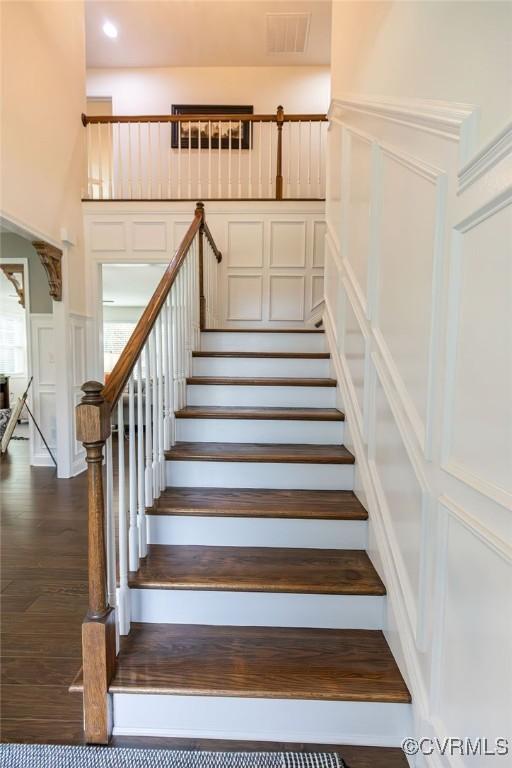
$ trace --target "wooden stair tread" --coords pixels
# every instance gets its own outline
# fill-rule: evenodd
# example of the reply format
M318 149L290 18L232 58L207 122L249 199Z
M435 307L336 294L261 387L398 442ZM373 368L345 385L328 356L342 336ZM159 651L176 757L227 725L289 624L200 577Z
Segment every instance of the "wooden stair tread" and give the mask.
M242 517L308 519L329 520L367 520L368 514L352 491L328 490L299 490L198 487L170 487L163 492L153 508L148 509L149 514Z
M365 551L301 548L290 548L177 545L148 545L148 557L141 562L140 571L130 574L129 586L137 588L186 589L232 591L345 595L385 595L385 588Z
M201 333L212 333L216 332L227 333L307 333L324 334L324 329L308 328L254 328L211 328L201 329Z
M108 690L115 693L143 693L364 701L410 703L410 695L382 632L373 630L346 630L261 627L240 627L170 624L150 624L132 623L130 635L122 638L116 672Z
M329 378L269 377L234 377L202 376L193 376L186 379L187 384L192 385L225 385L248 386L293 386L316 387L336 387L337 383L335 379Z
M173 447L165 452L165 458L169 460L253 462L268 463L348 464L353 464L355 460L353 455L342 445L288 444L243 443L201 442L178 441Z
M266 351L256 352L228 351L200 351L192 351L192 357L203 358L246 358L253 359L262 358L285 359L308 359L317 360L330 359L331 355L327 352L264 352Z
M175 413L176 418L201 419L241 419L264 420L288 420L311 421L344 421L344 413L335 408L305 408L259 407L203 406L188 406Z

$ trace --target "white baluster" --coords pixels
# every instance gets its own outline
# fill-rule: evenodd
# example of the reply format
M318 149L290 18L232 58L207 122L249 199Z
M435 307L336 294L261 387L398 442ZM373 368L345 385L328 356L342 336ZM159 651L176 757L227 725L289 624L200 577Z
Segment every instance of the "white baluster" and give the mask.
M132 148L131 123L128 123L128 182L129 198L133 199L133 177L132 154Z
M252 156L253 126L253 122L249 120L249 141L248 164L248 197L252 198L253 194L252 179Z
M101 123L97 123L98 131L98 169L99 191L99 198L103 200L103 173L102 150L102 136Z
M191 120L188 124L189 126L189 131L188 154L188 198L191 199L191 184L192 172L191 149L192 138L191 129Z
M144 348L145 376L145 503L146 507L152 507L154 498L153 493L152 445L152 410L151 406L152 398L152 384L151 377L153 370L150 349L150 343L148 340Z
M208 120L208 198L211 198L212 188L212 126L212 122Z
M158 498L160 494L159 459L159 424L158 401L158 378L159 380L157 349L156 328L156 323L150 336L151 346L152 389L152 402L153 406L152 411L152 451L153 455L152 470L152 477L153 497Z
M136 453L135 420L134 385L133 373L129 380L128 398L129 402L129 515L130 519L129 524L129 565L130 571L137 571L139 566L139 540L137 506L137 486Z
M259 143L258 150L258 197L261 198L262 196L262 150L263 152L262 143L262 125L263 125L262 121L259 121L259 140L258 145Z
M113 483L112 435L110 435L105 444L106 460L106 539L107 561L107 586L108 602L111 607L116 607L116 547L114 527Z
M323 197L324 195L322 184L322 175L323 157L322 152L323 126L323 122L319 121L319 135L318 158L318 197Z
M123 178L122 151L121 128L121 124L120 122L117 124L118 128L117 132L118 140L118 159L117 176L118 184L116 184L116 198L123 198L124 193Z
M301 196L301 135L301 121L298 121L297 126L298 124L298 142L297 165L297 192L296 196L299 197Z
M229 121L228 136L228 194L228 198L231 199L232 197L232 149L231 145L232 135L232 126L231 121Z
M312 122L310 119L309 123L308 138L308 173L307 178L308 192L308 196L312 197L311 196L311 176L312 154Z
M144 474L145 470L144 457L144 414L143 405L144 391L142 373L142 361L140 355L136 365L137 385L137 469L138 477L137 481L138 501L138 518L139 540L139 557L146 557L147 553L147 542L145 508L145 479Z
M241 198L242 196L242 184L241 177L242 157L242 153L241 149L242 145L242 122L240 119L239 124L239 136L238 159L238 197Z
M198 121L198 152L197 156L198 160L197 164L198 168L197 185L197 195L200 199L202 195L201 174L201 154L202 150L201 129L201 121Z
M113 199L114 196L113 193L113 138L112 123L108 122L108 152L109 174L109 198Z
M292 143L293 135L293 124L291 121L287 123L287 176L287 198L291 197L291 168L292 162L291 162L293 147L293 141Z
M118 592L119 630L121 635L129 634L130 622L130 596L128 584L128 540L127 513L125 489L125 452L124 429L124 410L123 395L118 402L117 410L118 416L118 513L119 539L119 587Z
M159 121L157 124L158 156L157 162L158 178L158 196L160 200L162 197L162 159L161 128L161 124Z
M91 134L92 130L92 126L89 122L86 127L87 156L87 176L88 198L92 200L94 196L93 187L93 171L92 138Z
M222 172L221 151L221 137L222 125L220 120L219 122L218 148L218 197L221 198L222 196Z
M162 331L162 315L160 314L157 319L156 323L157 339L157 366L158 388L158 397L157 401L158 407L158 448L159 470L158 475L159 487L160 491L165 489L165 466L164 443L164 427L163 423L164 417L164 391L163 368L163 354Z
M147 181L148 199L152 199L152 166L153 160L152 155L152 151L151 122L147 121L147 155L146 162L148 178Z
M168 132L167 130L167 123L164 133L165 131L166 137L166 146L165 150L167 157L167 161L168 171L167 198L170 199L172 198L172 155L171 142L169 141L170 137L167 137ZM172 124L168 124L170 126L171 130L170 132L172 133Z
M269 131L268 152L268 182L269 198L273 197L272 191L273 185L272 162L273 161L272 142L274 131L274 123L272 122L267 123Z
M178 199L181 199L182 194L181 179L181 123L179 120L176 124L178 148Z
M174 354L173 321L172 292L167 299L167 338L168 344L166 377L168 394L167 395L168 401L169 417L168 448L175 444L175 422L174 399Z
M139 198L142 199L143 179L142 150L141 127L140 121L137 125L137 140L138 148L137 146L138 166L138 180Z

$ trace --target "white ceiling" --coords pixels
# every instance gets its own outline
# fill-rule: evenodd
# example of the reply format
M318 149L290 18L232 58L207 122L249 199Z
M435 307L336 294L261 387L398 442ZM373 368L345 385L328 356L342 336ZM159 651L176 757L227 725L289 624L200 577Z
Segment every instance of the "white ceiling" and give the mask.
M116 264L104 264L102 268L103 296L103 301L108 302L107 306L116 306L139 307L146 306L168 264L144 264L136 265Z
M87 67L235 66L282 66L328 65L330 57L331 0L188 0L86 0L86 17ZM267 53L267 13L290 13L294 12L311 14L305 53ZM118 37L112 40L104 35L101 28L107 19L118 27Z

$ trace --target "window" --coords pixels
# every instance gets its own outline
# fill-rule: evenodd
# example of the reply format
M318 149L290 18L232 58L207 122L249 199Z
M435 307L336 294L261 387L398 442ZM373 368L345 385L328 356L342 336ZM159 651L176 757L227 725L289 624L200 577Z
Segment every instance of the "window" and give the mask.
M19 306L19 313L15 311L11 313L11 307L6 306L8 301L2 302L0 316L0 373L11 376L22 376L26 375L26 334L24 310Z

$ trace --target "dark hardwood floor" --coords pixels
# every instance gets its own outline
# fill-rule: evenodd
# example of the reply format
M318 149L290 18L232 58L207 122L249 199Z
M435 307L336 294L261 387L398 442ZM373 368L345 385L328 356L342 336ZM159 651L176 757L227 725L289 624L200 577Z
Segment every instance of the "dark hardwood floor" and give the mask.
M57 480L53 468L29 468L28 442L12 442L7 455L0 462L1 542L1 681L0 738L2 742L64 743L75 744L83 743L81 697L68 692L68 687L79 667L81 650L80 627L86 608L86 517L85 474L71 480ZM263 743L176 739L154 739L118 736L112 740L111 745L179 749L234 750L337 750L352 768L407 768L407 762L401 750L370 747Z
M0 733L2 741L82 743L82 708L80 698L69 693L68 686L81 663L81 623L87 607L87 541L85 475L71 480L57 480L54 468L30 468L28 442L14 441L0 463L1 540L1 682Z

